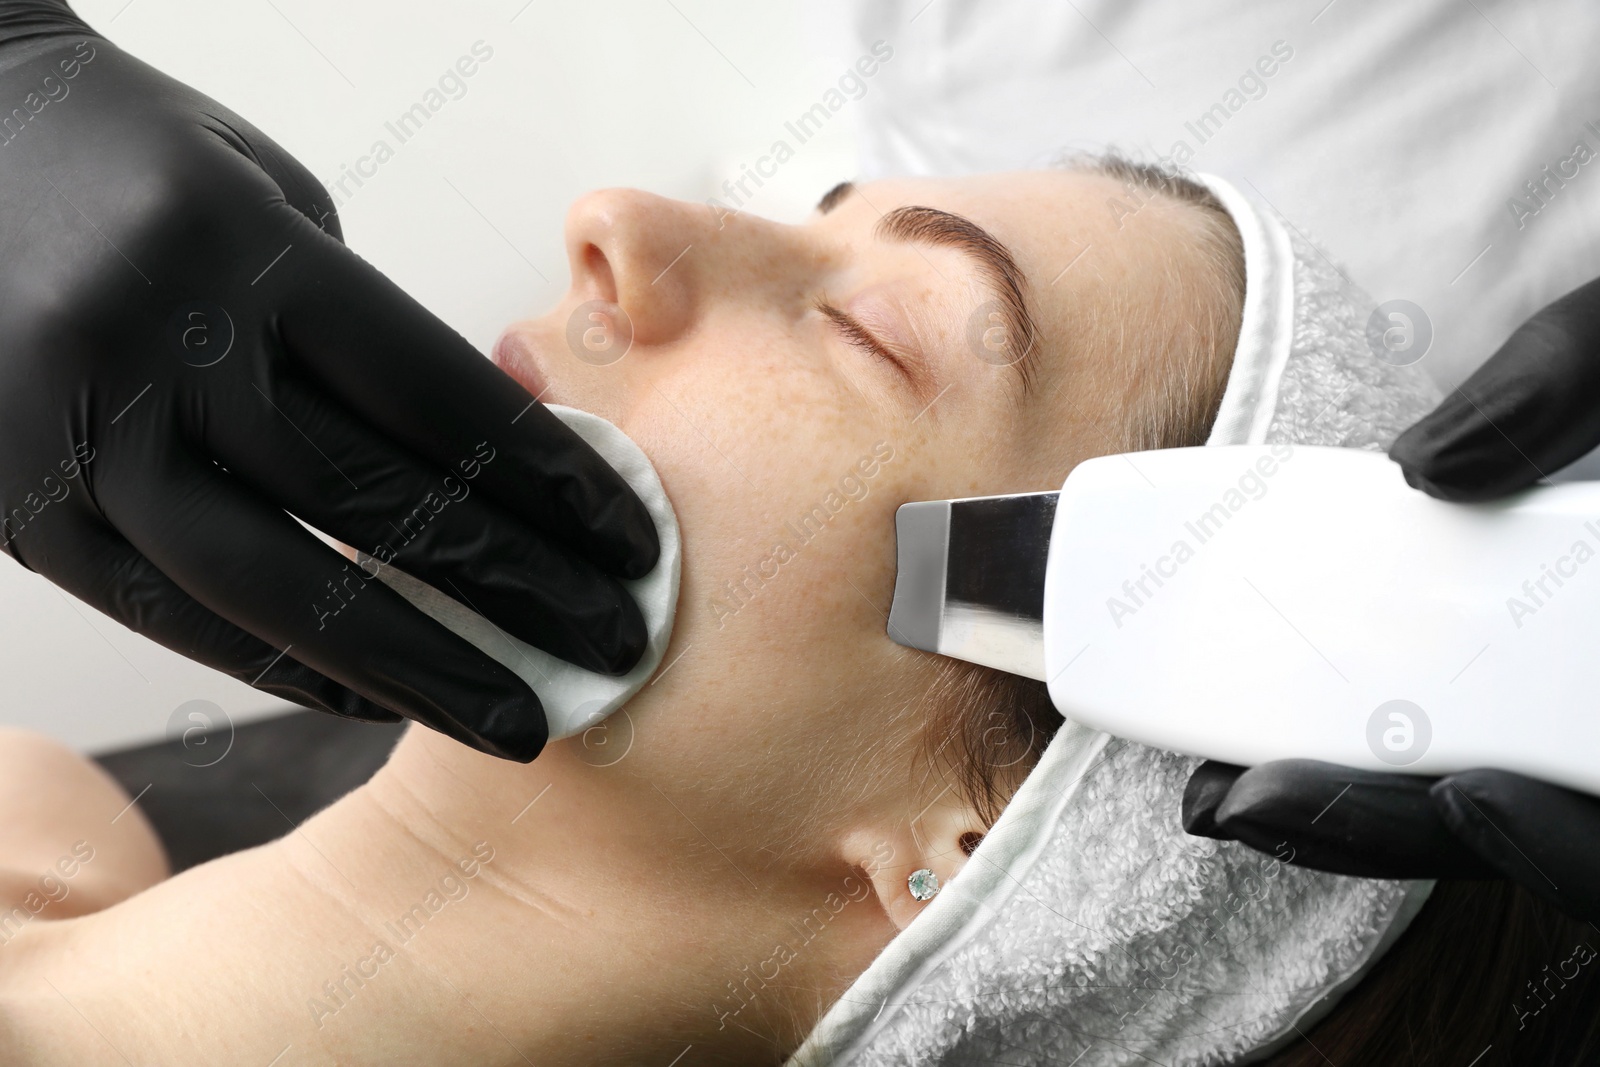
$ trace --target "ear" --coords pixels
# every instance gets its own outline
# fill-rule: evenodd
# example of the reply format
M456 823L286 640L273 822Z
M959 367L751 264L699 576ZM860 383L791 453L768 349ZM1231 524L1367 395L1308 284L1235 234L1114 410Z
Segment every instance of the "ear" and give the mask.
M941 891L963 866L985 831L975 811L944 796L914 818L863 826L846 834L841 843L846 861L866 874L880 905L897 930L903 930L930 902L913 898L907 880L914 871L925 868L937 875Z

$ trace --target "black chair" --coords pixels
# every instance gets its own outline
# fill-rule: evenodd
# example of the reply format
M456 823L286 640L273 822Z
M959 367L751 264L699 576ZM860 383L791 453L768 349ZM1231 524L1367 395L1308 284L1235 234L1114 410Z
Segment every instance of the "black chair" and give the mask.
M192 736L98 755L94 757L136 799L166 847L174 873L223 855L276 839L368 779L386 761L406 724L357 723L320 712L296 710L286 714Z

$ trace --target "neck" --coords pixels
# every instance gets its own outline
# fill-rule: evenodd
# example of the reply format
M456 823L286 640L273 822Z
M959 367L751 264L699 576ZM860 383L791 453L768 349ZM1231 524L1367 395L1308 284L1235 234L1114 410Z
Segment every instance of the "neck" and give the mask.
M508 1063L672 1062L692 1044L695 1063L779 1063L825 1002L840 991L887 937L881 910L847 869L795 872L759 849L742 848L694 815L695 799L618 767L596 767L577 743L553 743L534 764L522 766L482 755L428 731L413 727L385 769L349 800L350 848L368 854L373 869L414 872L375 897L356 873L365 916L380 897L391 915L375 932L418 965L390 989L388 1018L414 1020L451 1048L459 1048L462 1026L499 1035L499 1054Z

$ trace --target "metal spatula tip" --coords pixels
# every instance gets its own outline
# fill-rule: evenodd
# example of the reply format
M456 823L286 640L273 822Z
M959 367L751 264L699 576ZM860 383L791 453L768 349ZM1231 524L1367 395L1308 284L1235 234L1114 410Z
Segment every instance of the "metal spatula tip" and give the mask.
M1058 493L1048 492L907 503L896 512L897 576L887 634L897 643L1041 680L1045 677L1042 627L1044 578Z

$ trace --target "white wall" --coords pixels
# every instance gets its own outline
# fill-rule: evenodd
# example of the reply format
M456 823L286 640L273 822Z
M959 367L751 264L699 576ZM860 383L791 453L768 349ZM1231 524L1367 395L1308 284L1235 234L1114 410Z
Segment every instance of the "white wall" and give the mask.
M115 43L231 107L277 139L330 185L385 138L395 154L358 187L347 178L342 215L347 242L484 351L507 322L547 309L568 284L561 234L566 206L583 191L612 184L702 201L766 152L787 119L811 107L854 59L828 7L788 0L330 0L77 0L76 10ZM212 700L237 722L282 710L285 705L147 642L7 560L0 560L0 721L42 730L90 751L163 737L173 712L188 700ZM853 106L847 105L761 188L746 207L777 218L798 218L830 184L854 172ZM384 126L435 87L440 76L481 39L494 55L403 145Z

